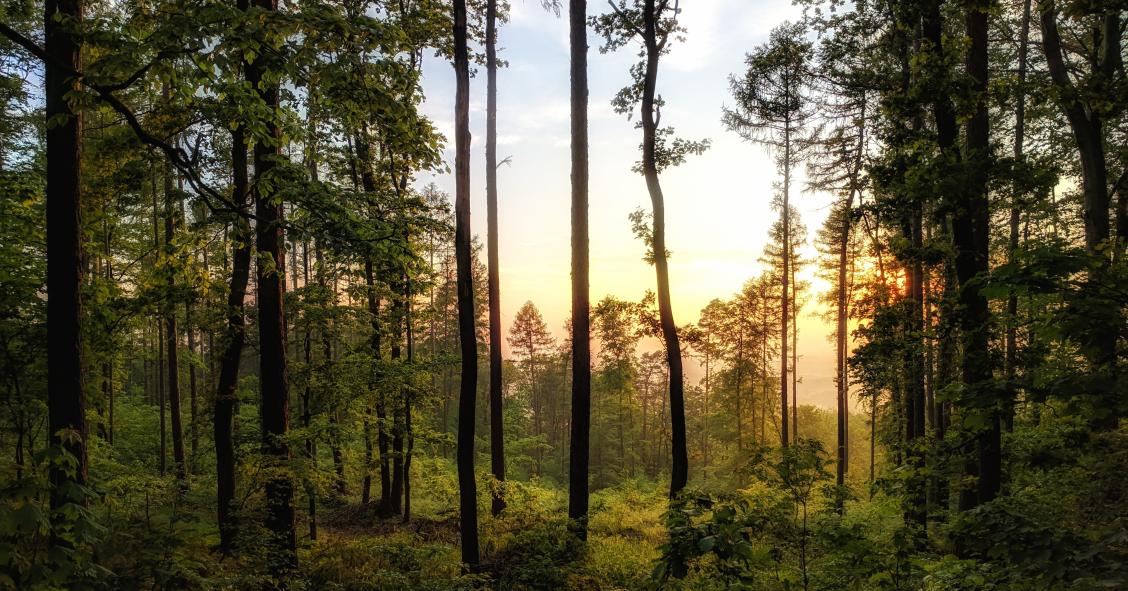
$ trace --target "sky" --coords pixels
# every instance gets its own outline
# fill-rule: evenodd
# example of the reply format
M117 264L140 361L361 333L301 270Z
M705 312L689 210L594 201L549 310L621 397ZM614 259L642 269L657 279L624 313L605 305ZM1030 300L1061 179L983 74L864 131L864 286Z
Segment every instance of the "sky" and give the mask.
M761 258L771 224L778 216L769 206L779 176L765 148L744 141L721 125L722 106L731 105L729 75L742 73L745 54L766 40L771 29L786 20L798 20L801 9L784 0L683 0L681 22L689 32L659 64L658 93L666 100L661 120L687 139L710 139L711 149L660 175L666 202L671 293L676 323L696 322L701 309L713 298L727 299L762 270ZM498 29L499 58L509 62L498 74L498 159L511 158L511 165L499 168L499 268L503 332L524 302L533 301L558 339L570 310L570 207L569 56L567 19L543 10L539 0L512 0L510 21ZM643 261L644 248L631 231L628 215L639 207L651 207L643 177L630 170L639 157L641 130L611 109L610 100L628 80L628 68L637 58L637 44L607 55L599 52L600 38L589 28L590 233L591 297L593 304L609 294L636 301L657 285L653 268ZM798 348L799 403L835 408L833 327L818 316L826 311L813 296L800 316ZM485 72L481 67L471 78L471 212L473 233L486 235L485 170ZM449 62L428 56L423 65L424 112L449 140L443 157L453 171L454 72ZM803 191L802 170L791 199L813 237L827 216L833 196ZM421 186L432 182L453 196L453 175L427 172L416 181ZM813 293L830 287L815 276L814 265L808 265L798 277L811 282ZM817 256L811 239L800 255L810 260ZM687 384L697 383L702 371L688 367ZM598 14L609 7L589 1L589 14Z

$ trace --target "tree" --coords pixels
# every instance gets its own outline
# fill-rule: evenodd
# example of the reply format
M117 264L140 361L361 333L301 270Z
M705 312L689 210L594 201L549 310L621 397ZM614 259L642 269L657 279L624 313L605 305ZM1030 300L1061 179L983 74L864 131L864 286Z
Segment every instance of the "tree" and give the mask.
M166 283L167 289L164 310L166 329L168 392L173 448L174 470L182 493L187 491L187 471L181 411L181 400L178 346L178 332L175 305L176 282L175 277L175 265L172 260L175 254L175 248L173 242L176 223L174 205L174 190L171 165L166 165L164 173L164 244Z
M1121 14L1123 8L1101 4L1087 5L1070 3L1069 9L1083 29L1076 37L1092 40L1078 44L1082 48L1077 59L1067 59L1065 51L1069 44L1063 43L1058 24L1058 7L1055 1L1039 3L1043 51L1055 97L1069 124L1080 161L1083 224L1085 248L1093 260L1088 271L1089 280L1082 290L1080 344L1098 380L1094 389L1093 421L1105 429L1116 428L1123 403L1116 403L1114 386L1118 331L1123 322L1121 307L1110 301L1100 286L1110 281L1109 260L1121 257L1128 242L1128 175L1122 174L1111 189L1120 194L1116 217L1117 241L1110 244L1110 204L1107 123L1125 112L1128 102L1123 99L1128 80L1124 75Z
M68 504L85 502L80 487L87 482L87 435L84 372L82 352L82 221L81 150L82 116L70 103L78 88L76 74L81 69L81 43L74 29L82 25L83 7L81 0L46 0L44 18L45 58L44 93L46 128L47 289L49 293L47 315L47 379L48 435L53 445L73 457L73 465L65 461L53 463L51 473L51 508L60 509Z
M790 245L790 187L793 167L806 157L806 144L802 135L812 114L808 96L811 74L808 68L813 46L804 39L805 29L802 25L786 23L772 30L768 42L746 56L747 72L740 78L730 77L730 85L737 104L735 109L724 109L723 124L746 140L758 143L778 152L777 167L783 178L782 190L781 223L783 229L782 244ZM786 248L782 260L780 384L782 421L781 426L781 445L788 446L789 438L786 418L788 407L788 343L791 266L791 253Z
M612 104L618 113L632 116L637 107L642 112L638 126L643 129L642 158L633 170L644 175L651 202L651 228L641 228L639 219L635 218L636 233L642 233L648 248L647 260L655 266L657 281L657 296L661 328L670 376L670 416L672 424L672 461L670 496L674 498L684 487L688 478L688 462L682 353L671 304L665 230L665 201L658 173L665 168L683 163L688 154L701 154L708 146L708 141L695 142L672 137L674 129L660 127L662 99L657 91L659 57L669 51L668 42L685 32L678 25L679 8L676 0L672 7L668 0L622 0L616 5L613 0L608 1L613 11L593 20L593 26L605 37L603 52L618 49L637 39L643 46L642 61L631 68L632 82L617 94Z
M488 254L490 395L490 434L491 468L495 478L500 484L505 482L504 435L502 405L502 370L498 248L497 157L496 143L497 91L496 23L497 19L497 0L487 0L486 11L487 107L486 178L488 232L487 245ZM505 508L505 502L500 486L492 501L492 514L497 515Z
M534 424L533 435L538 437L544 434L544 418L547 402L545 393L539 391L538 385L541 367L546 365L547 357L556 347L556 343L549 332L541 314L530 300L519 309L510 328L508 340L513 356L517 361L526 377ZM544 451L538 447L536 454L536 473L540 474Z
M474 469L474 432L477 374L477 355L471 251L469 192L470 188L469 159L470 138L469 127L469 65L467 43L467 9L465 0L454 0L453 6L454 64L457 84L455 108L456 176L456 227L455 252L457 263L457 285L461 372L458 418L457 465L460 499L460 523L462 562L475 570L479 562L479 553L477 523L477 499Z
M262 442L262 450L270 470L264 490L267 514L265 522L270 534L268 563L284 573L297 568L296 538L292 480L287 472L292 457L286 436L289 429L289 391L284 306L283 203L277 189L282 138L278 122L267 118L263 135L256 136L253 153L255 174L252 188L255 204L255 243L258 256L256 267L258 300ZM266 108L277 109L279 104L279 85L268 69L273 65L268 54L260 53L246 66L246 78ZM251 6L268 14L278 11L277 0L255 0Z
M588 128L587 33L586 0L569 0L571 158L571 259L572 387L571 434L569 456L568 516L578 536L586 540L589 499L589 458L591 386L589 265L588 186Z
M871 19L866 11L856 12L833 19L825 25L831 30L818 47L818 65L827 73L823 87L825 94L820 109L826 120L815 143L815 151L807 169L811 187L835 192L839 196L820 234L827 274L833 285L833 300L826 299L834 307L835 333L835 375L837 416L836 459L836 485L843 488L848 467L848 443L850 378L848 374L849 348L848 322L852 312L854 266L858 256L856 219L867 180L866 175L868 136L869 103L876 80L872 73L870 41L858 31L867 29ZM836 509L843 510L839 500Z

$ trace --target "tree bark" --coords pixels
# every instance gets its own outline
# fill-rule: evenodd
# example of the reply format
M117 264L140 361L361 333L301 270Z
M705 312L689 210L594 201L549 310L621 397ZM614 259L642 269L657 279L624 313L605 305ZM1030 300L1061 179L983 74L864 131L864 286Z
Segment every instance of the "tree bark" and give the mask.
M67 94L76 90L78 82L68 70L81 70L80 42L72 29L81 25L83 13L81 0L46 0L44 18L45 52L51 59L45 62L44 95L47 126L46 135L47 284L49 294L47 308L48 438L76 460L73 469L53 462L50 472L52 509L68 504L85 502L74 485L84 485L87 480L87 427L85 419L85 390L82 351L82 286L81 145L82 117L70 104Z
M457 452L457 468L460 498L461 561L475 571L479 566L477 499L474 465L474 438L477 374L477 350L473 283L470 208L469 60L467 44L467 13L466 0L454 0L454 62L456 77L455 123L456 157L455 171L456 181L455 221L456 225L455 249L457 272L457 292L461 369L458 417Z
M1102 247L1110 238L1110 196L1104 144L1104 122L1098 109L1094 109L1083 100L1084 95L1098 96L1100 91L1078 89L1071 80L1067 64L1063 56L1061 40L1057 25L1057 10L1054 0L1040 4L1040 17L1044 52L1050 77L1076 142L1081 163L1083 216L1086 247L1093 261L1086 284L1082 288L1082 296L1090 301L1088 308L1110 310L1111 318L1092 318L1080 338L1082 348L1101 384L1094 393L1093 426L1102 429L1115 429L1119 418L1118 390L1114 387L1118 329L1122 321L1120 307L1101 294L1102 286L1114 280L1110 278L1109 259ZM1101 39L1102 47L1093 69L1106 80L1113 80L1116 69L1122 69L1121 62L1119 9L1109 8L1103 20L1101 31L1094 30L1094 39ZM1128 215L1118 216L1118 222L1128 222ZM1114 255L1124 247L1119 243L1114 249Z
M1015 115L1014 157L1017 165L1024 164L1025 109L1028 48L1031 14L1031 0L1024 0L1018 51L1018 79ZM1008 432L1013 431L1017 383L1017 350L1018 294L1012 289L1007 297L1007 321L1004 358L1007 394L1005 402L1004 417L1005 428ZM1013 263L1019 246L1019 230L1022 200L1019 191L1018 183L1015 184L1009 216L1008 261Z
M647 187L652 203L653 222L652 243L657 280L657 293L660 321L670 375L669 380L672 466L669 496L674 497L685 487L688 477L688 459L685 417L684 386L681 350L675 322L673 318L665 240L665 221L664 198L658 175L656 157L657 123L655 117L655 99L659 58L661 51L657 37L658 16L654 0L645 0L644 15L644 40L646 56L643 92L641 103L643 136L643 153L642 164Z
M285 572L295 570L297 565L293 485L288 473L291 462L291 452L286 438L289 425L289 407L284 300L283 204L272 188L276 160L282 156L278 143L281 139L280 129L272 118L266 122L266 137L256 142L254 149L255 182L253 189L256 215L255 236L258 255L257 271L259 330L262 449L269 473L264 488L266 507L265 524L271 538L268 542L268 561L273 569ZM264 56L260 55L247 66L246 77L268 109L275 110L279 104L279 91L277 83L264 80L266 65ZM266 12L277 12L278 0L254 0L254 5Z
M226 554L231 554L237 529L236 519L232 512L235 492L235 454L233 425L239 369L245 338L244 304L250 272L251 246L252 234L248 221L240 215L236 217L233 241L232 272L226 306L225 344L221 357L213 415L213 434L216 452L217 490L217 518L220 534L220 550ZM249 186L248 179L247 152L243 127L232 130L233 203L240 209L247 207ZM247 2L242 2L244 10Z
M967 163L971 168L971 179L962 203L956 207L953 222L953 236L956 248L956 268L960 286L960 302L964 311L962 372L965 387L974 398L977 409L987 414L987 426L977 432L978 477L977 504L989 502L997 495L1001 482L1000 399L993 385L989 346L989 331L990 314L986 297L979 292L980 282L988 271L989 239L988 170L987 163L990 157L988 103L986 97L988 86L988 7L985 2L975 1L969 3L966 19L966 32L970 42L965 65L971 82L971 89L977 96L974 111L967 124Z
M588 190L588 104L586 0L569 0L570 69L571 177L571 246L572 334L571 345L572 371L568 516L577 535L586 540L589 502L589 471L591 387L589 263Z
M488 283L490 380L489 388L491 469L499 486L492 500L492 513L496 516L506 507L502 492L505 479L504 438L502 404L502 373L500 301L499 282L497 164L496 140L497 92L496 79L497 75L496 40L497 0L488 0L486 7L487 113L486 164Z
M164 312L166 327L165 331L167 354L168 391L173 449L173 461L180 494L187 492L187 475L182 421L179 370L177 317L174 302L175 288L175 266L172 260L174 254L173 237L175 226L175 214L173 189L172 166L166 163L164 174L164 238L166 285Z

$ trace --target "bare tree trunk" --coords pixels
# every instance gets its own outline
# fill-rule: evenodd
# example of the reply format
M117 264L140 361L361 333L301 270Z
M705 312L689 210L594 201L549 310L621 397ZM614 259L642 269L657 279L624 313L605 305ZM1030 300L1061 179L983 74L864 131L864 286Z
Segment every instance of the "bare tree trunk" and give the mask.
M505 482L504 438L502 404L502 373L500 301L499 290L498 215L496 134L497 98L496 79L497 75L496 40L497 0L488 0L486 7L487 110L486 162L488 282L490 381L490 443L492 472L499 484ZM506 506L500 486L493 498L491 507L493 515L498 515Z
M1028 49L1031 15L1031 0L1024 0L1018 51L1018 79L1015 115L1014 158L1019 165L1023 164L1024 158L1026 81L1027 73ZM1013 431L1016 393L1018 294L1012 289L1007 298L1007 319L1004 360L1007 392L1003 414L1004 426L1008 432ZM1022 201L1016 182L1009 217L1008 262L1013 262L1019 246L1019 230Z
M967 72L978 97L973 114L967 124L967 162L971 168L971 179L964 202L954 209L953 233L956 249L956 268L960 286L960 302L964 311L962 372L965 386L977 399L975 404L988 414L988 426L977 433L978 476L978 505L996 498L1001 484L1001 436L999 396L993 384L989 345L989 332L990 313L987 300L979 291L976 280L988 272L989 241L988 162L990 154L989 133L989 112L986 96L988 85L988 19L987 8L974 5L969 8L966 20L967 37L971 40L966 59Z
M74 467L64 467L65 463L52 463L50 472L52 509L70 503L86 503L75 493L87 480L87 427L85 417L84 369L82 355L82 268L81 113L72 107L67 95L76 89L77 81L71 71L81 70L80 42L71 27L81 26L83 15L81 0L46 0L44 16L45 52L52 59L45 61L44 94L46 120L54 123L46 128L47 284L50 295L47 304L47 368L48 436L52 445L58 445L75 459Z
M580 539L586 539L589 502L589 473L591 386L589 266L588 189L588 101L586 0L569 0L571 141L571 237L572 322L572 390L568 515Z
M470 187L469 76L469 60L467 44L467 15L466 0L453 0L454 26L453 30L456 79L455 117L456 121L456 189L455 214L456 228L455 249L457 272L457 290L461 368L457 445L457 467L460 497L461 561L475 571L479 567L477 499L474 466L474 434L477 378L477 348L475 324L469 191Z
M643 154L642 163L648 191L652 202L653 223L652 242L657 281L657 293L660 321L670 375L671 450L672 458L670 497L676 496L685 486L688 478L688 461L682 359L679 338L672 311L665 237L665 221L664 198L658 175L656 158L657 124L655 117L655 99L660 51L657 38L657 18L655 0L646 0L644 10L644 42L646 49L646 59L642 101Z
M166 301L163 306L166 325L166 331L168 390L173 447L174 470L178 483L180 494L184 494L188 488L181 410L180 382L179 377L178 334L176 313L173 298L175 291L174 265L172 258L174 254L173 237L175 226L175 209L173 205L173 189L172 166L166 162L164 174L164 245L166 260Z
M272 539L268 543L268 562L272 568L284 572L296 569L297 563L293 483L285 472L291 462L291 452L286 438L289 425L289 401L285 327L286 323L283 304L285 263L283 248L283 204L273 193L271 186L276 159L282 156L279 147L260 141L254 147L255 182L254 189L256 218L255 235L258 254L257 275L258 290L262 449L268 470L276 472L268 476L264 489L266 505L265 525ZM259 55L247 68L246 77L269 109L277 109L279 101L278 82L264 82L265 56ZM254 5L265 12L277 12L278 0L254 0ZM273 138L280 138L280 131L275 121L266 121L267 134Z
M237 524L232 509L235 492L235 454L233 425L239 369L245 337L244 305L250 272L251 247L252 233L248 222L241 215L236 217L230 286L226 306L226 324L224 349L221 358L213 415L213 434L216 452L217 494L217 518L220 534L220 550L229 555L233 550ZM249 190L247 152L243 127L239 127L232 132L233 202L238 209L246 208ZM246 9L245 0L240 5Z
M790 215L789 198L791 167L791 126L789 118L784 125L784 174L782 212L782 259L781 288L780 376L781 408L780 427L781 447L787 447L790 442L787 417L788 413L788 334L790 310L789 284L790 274Z

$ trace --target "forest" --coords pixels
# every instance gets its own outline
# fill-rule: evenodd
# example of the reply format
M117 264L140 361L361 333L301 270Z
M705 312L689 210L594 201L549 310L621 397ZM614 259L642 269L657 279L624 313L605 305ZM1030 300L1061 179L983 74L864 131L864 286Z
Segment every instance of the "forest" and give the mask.
M0 590L843 590L1128 590L1128 80L1125 70L1128 3L1116 0L555 0L0 0ZM527 63L564 62L558 72L561 136L526 139L560 153L538 161L505 134L522 117L507 94L536 84ZM680 266L717 232L708 219L747 223L743 266L709 270ZM678 56L704 35L728 55L717 101L686 101L687 72L706 67L707 55ZM630 155L618 176L643 206L603 223L607 134ZM513 242L514 218L564 235L558 259ZM521 20L535 13L560 40L560 53L523 53ZM646 273L629 292L602 292L607 260L622 255ZM736 146L748 164L707 179L694 164ZM522 303L540 276L504 263L519 255L561 278ZM519 170L553 180L555 193L498 181ZM727 206L685 216L691 186ZM703 307L685 308L688 284L712 290ZM722 26L695 31L694 10L714 12ZM722 133L704 138L686 120L699 113ZM626 253L600 247L612 227ZM771 191L750 190L752 176L770 177ZM759 34L741 30L749 13ZM828 206L810 214L816 193Z

